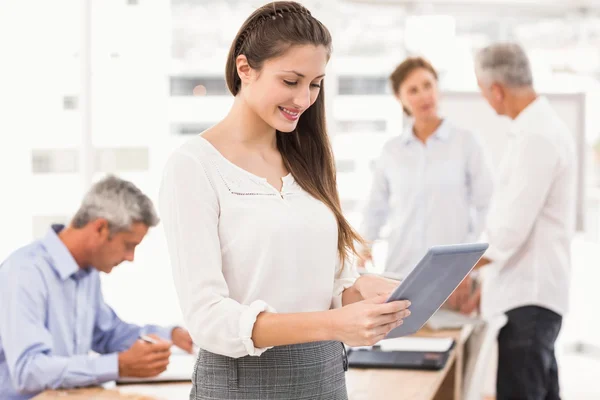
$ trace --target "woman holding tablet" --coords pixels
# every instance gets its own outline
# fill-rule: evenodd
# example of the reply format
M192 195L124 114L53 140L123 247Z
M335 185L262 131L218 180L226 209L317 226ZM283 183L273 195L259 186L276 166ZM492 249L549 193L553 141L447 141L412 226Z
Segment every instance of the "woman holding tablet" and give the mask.
M438 108L439 93L437 72L427 60L418 57L405 59L390 76L393 92L403 109L406 116L411 117L410 124L404 133L390 140L385 146L377 162L360 232L367 241L372 242L379 238L381 228L387 224L389 231L386 271L406 276L431 246L474 241L480 233L492 192L492 183L489 169L482 147L471 132L454 125L440 115ZM364 248L359 266L363 267L370 258L370 248Z
M331 37L327 29L306 8L295 2L274 2L257 9L243 24L231 46L226 68L227 85L235 98L229 114L213 127L176 149L167 162L160 191L160 206L173 268L174 281L186 324L195 343L201 348L194 373L191 398L231 399L269 398L286 399L347 399L344 374L345 366L342 342L352 345L368 345L377 342L409 315L407 301L384 303L396 284L380 278L358 276L348 259L354 252L354 244L362 241L342 215L337 190L333 156L325 127L324 77L331 50Z

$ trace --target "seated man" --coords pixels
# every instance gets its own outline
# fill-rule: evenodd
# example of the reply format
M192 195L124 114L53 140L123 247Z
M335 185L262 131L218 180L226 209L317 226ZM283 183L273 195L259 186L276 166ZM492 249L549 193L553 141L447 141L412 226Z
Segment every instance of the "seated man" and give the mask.
M131 183L114 177L108 177L94 185L84 199L81 207L68 227L53 225L44 238L17 250L0 267L0 400L28 399L47 389L95 385L122 377L152 377L166 370L169 359L171 342L184 350L191 352L192 342L188 332L181 328L164 328L150 325L142 327L121 321L115 313L103 300L99 272L109 273L124 260L133 261L135 248L158 220L151 200ZM155 343L138 340L142 335L154 335Z

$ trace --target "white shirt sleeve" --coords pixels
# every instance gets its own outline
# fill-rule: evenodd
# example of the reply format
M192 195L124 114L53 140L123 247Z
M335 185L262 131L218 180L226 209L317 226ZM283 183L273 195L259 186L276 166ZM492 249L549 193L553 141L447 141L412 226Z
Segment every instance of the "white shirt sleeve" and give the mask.
M514 150L513 163L510 167L512 172L500 189L494 194L493 209L488 217L482 240L489 242L489 247L484 256L494 262L499 262L503 263L515 254L523 245L532 232L533 227L546 200L550 189L556 175L556 170L559 165L559 158L558 149L542 135L528 134Z
M364 239L371 242L375 241L379 237L380 231L387 221L389 210L389 196L390 196L388 180L385 171L385 148L377 161L375 167L368 199L364 208L363 219L361 229L361 233Z
M159 201L162 223L165 231L175 286L186 325L195 343L201 348L211 352L235 358L250 355L258 356L269 348L256 348L252 340L252 330L258 314L264 311L276 312L263 301L257 300L248 305L243 305L229 297L229 290L222 271L222 259L218 229L220 208L217 194L201 162L192 155L179 151L171 156L165 168L160 190Z
M334 287L331 306L332 309L341 308L342 306L342 295L344 290L353 286L356 280L360 276L354 264L348 260L344 263L344 268L340 271L341 266L341 262L339 261L339 257L337 257L336 272L334 283Z
M470 205L474 211L470 229L468 241L475 240L479 237L484 227L485 220L487 216L488 211L493 190L493 180L490 166L487 155L483 147L477 138L472 137L472 144L469 153L467 163L467 180Z

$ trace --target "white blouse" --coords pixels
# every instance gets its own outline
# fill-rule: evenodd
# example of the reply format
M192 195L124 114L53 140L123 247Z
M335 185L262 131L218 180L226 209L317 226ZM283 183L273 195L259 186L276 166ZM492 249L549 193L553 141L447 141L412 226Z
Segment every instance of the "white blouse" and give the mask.
M297 184L291 174L283 178L281 193L262 178L242 169L229 161L201 135L177 148L167 161L160 189L159 205L171 260L175 285L185 322L196 345L211 352L232 357L259 355L268 348L255 348L251 335L257 315L262 311L285 313L322 311L341 306L341 295L344 289L352 286L358 275L349 262L339 271L337 244L337 223L334 215L326 205L312 197Z
M493 262L482 269L483 277L481 308L483 316L494 316L522 306L535 305L549 309L563 316L569 310L571 270L571 242L575 228L577 189L577 157L576 144L572 134L545 97L540 96L516 117L509 133L509 146L500 165L496 191L493 198L482 239L490 245L484 256Z

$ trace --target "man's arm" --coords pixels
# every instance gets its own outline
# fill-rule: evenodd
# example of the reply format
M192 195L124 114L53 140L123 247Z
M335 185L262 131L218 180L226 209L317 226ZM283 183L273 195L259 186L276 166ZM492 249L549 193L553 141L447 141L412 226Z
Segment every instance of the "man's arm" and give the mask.
M490 262L504 262L514 255L523 245L531 234L534 225L545 203L552 184L556 175L556 170L559 165L559 158L558 149L544 137L540 135L528 134L522 141L515 150L514 159L513 173L503 187L498 189L494 196L494 207L487 219L482 240L490 243L490 245L478 267Z
M554 178L559 159L557 149L542 136L538 135L530 135L525 137L516 150L514 157L514 173L504 187L494 194L496 206L487 219L487 223L481 241L489 242L490 246L484 255L475 266L475 270L483 267L493 262L504 262L514 255L528 238L531 233L534 224L546 200ZM473 311L479 301L481 295L479 289L474 295L470 295L468 302L456 301L462 312L468 313ZM468 284L463 282L452 296L457 297L458 293L465 292Z
M95 325L94 327L92 349L101 354L124 351L131 347L136 340L142 335L155 334L168 341L171 341L173 327L162 327L154 325L149 325L141 326L134 324L127 323L120 319L111 307L105 302L100 288L98 288L98 294Z
M53 337L45 325L45 315L48 305L46 287L43 276L34 265L11 265L8 261L0 270L0 334L13 387L20 393L37 393L47 389L64 388L93 385L116 379L118 375L118 358L116 353L93 357L86 354L69 357L53 355Z

